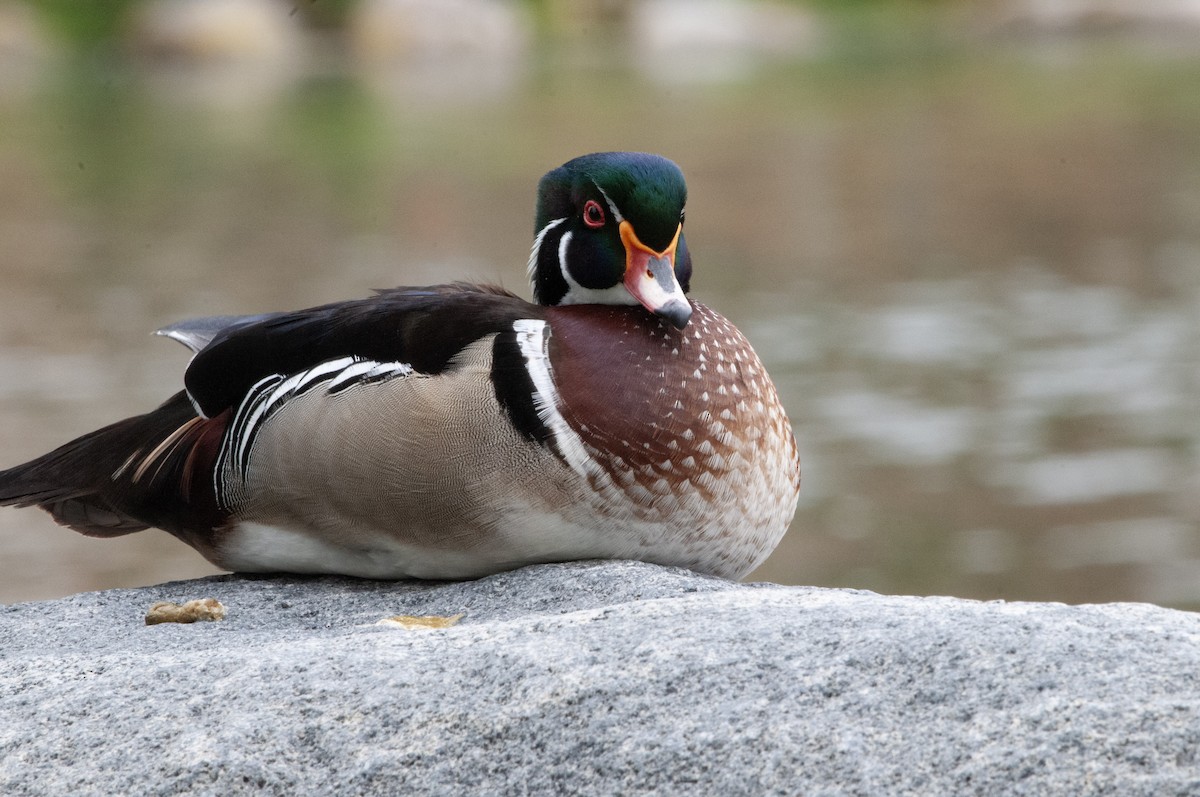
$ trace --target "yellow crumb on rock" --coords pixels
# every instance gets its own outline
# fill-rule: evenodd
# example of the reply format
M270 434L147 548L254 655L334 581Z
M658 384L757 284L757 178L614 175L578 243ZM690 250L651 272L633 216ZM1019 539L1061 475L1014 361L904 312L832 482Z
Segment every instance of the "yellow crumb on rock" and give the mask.
M422 629L444 629L455 625L466 615L461 613L453 616L417 616L401 615L389 617L378 621L377 625L413 630Z
M150 607L145 616L145 625L152 625L164 623L192 623L198 621L216 621L224 619L226 615L226 609L220 602L212 598L190 600L183 604L179 604L171 602L157 602Z

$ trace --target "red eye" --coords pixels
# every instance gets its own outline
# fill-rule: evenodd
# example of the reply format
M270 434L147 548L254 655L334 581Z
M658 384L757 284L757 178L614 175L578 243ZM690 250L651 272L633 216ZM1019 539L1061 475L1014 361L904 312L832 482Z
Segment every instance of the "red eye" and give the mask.
M605 221L605 216L602 208L595 200L589 200L584 204L583 218L588 227L597 228L602 227Z

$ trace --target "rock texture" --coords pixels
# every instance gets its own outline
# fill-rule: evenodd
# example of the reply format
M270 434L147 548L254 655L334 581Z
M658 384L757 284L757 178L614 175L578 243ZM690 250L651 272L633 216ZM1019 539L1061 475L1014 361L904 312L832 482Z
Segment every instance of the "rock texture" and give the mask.
M979 603L947 598L889 597L854 591L737 584L646 564L610 562L538 566L467 583L383 583L338 579L221 577L0 607L0 794L32 794L434 794L1179 795L1200 793L1200 616L1148 606ZM143 619L151 603L215 597L228 609L224 621L146 626ZM466 616L446 629L413 629L377 622L393 615L452 617Z

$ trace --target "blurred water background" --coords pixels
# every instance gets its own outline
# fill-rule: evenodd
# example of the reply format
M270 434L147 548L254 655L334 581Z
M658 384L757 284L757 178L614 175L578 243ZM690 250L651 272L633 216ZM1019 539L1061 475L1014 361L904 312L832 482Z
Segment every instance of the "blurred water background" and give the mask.
M523 294L536 178L570 157L599 149L640 149L668 154L687 173L694 296L724 312L748 334L773 374L795 426L805 466L801 505L791 532L754 578L892 592L1077 602L1128 600L1200 606L1200 2L1181 0L751 2L698 0L509 3L484 0L0 0L0 467L18 463L98 426L150 409L177 389L187 352L148 333L181 317L288 309L358 296L376 287L466 278L498 282ZM214 573L198 555L160 531L95 541L57 527L41 511L0 510L0 603Z

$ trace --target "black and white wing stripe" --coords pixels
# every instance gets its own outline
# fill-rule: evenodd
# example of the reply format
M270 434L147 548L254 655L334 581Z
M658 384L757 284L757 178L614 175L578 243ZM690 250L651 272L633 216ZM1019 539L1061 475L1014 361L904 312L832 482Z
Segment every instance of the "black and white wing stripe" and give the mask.
M229 480L244 481L249 467L255 441L265 424L291 399L323 388L330 397L354 387L412 375L414 371L411 365L399 362L380 362L347 356L322 363L294 375L274 374L264 377L253 385L237 409L223 439L214 470L216 492L219 497L228 495Z
M339 392L372 382L416 375L435 377L454 367L460 353L476 341L495 335L491 376L497 401L520 434L534 444L554 446L553 436L535 408L538 390L531 376L531 349L528 340L521 346L515 322L536 323L544 319L545 310L496 287L457 284L393 289L371 297L297 311L256 316L201 319L168 327L161 333L183 343L196 352L185 373L186 394L200 416L213 419L228 412L229 421L214 469L214 482L223 507L232 505L245 479L260 431L281 409L298 396L324 389L334 401ZM548 228L557 253L561 222Z

